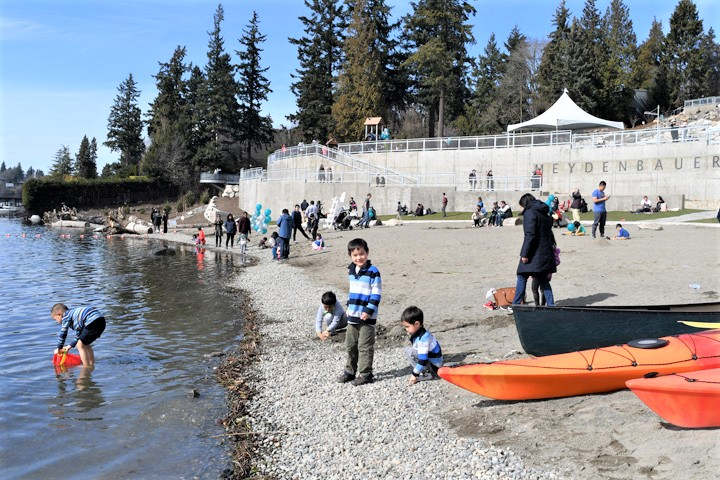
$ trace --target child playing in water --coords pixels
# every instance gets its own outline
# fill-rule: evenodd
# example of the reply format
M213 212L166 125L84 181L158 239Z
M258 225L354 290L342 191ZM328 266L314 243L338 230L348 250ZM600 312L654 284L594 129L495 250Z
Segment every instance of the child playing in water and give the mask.
M432 334L424 328L424 315L422 310L414 306L410 306L404 310L401 316L401 322L406 331L410 336L411 347L405 347L405 354L413 369L411 378L409 384L413 385L420 381L429 380L433 379L433 375L443 364L443 360L442 351L440 345Z
M91 344L101 336L105 329L106 323L104 316L94 307L81 307L70 309L65 305L61 303L56 303L51 310L51 316L61 327L58 337L57 347L54 351L55 354L64 353L68 352L72 348L77 347L83 364L83 366L94 366L94 354ZM65 347L65 342L68 332L72 328L76 333L76 337L73 342Z
M198 227L198 232L197 236L198 242L199 245L203 246L206 244L206 240L204 230L201 228L203 227Z

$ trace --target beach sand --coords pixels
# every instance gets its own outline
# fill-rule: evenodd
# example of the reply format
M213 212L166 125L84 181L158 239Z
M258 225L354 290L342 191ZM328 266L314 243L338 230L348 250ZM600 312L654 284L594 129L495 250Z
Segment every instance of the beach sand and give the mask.
M488 288L514 286L516 268L523 235L521 227L475 228L463 223L406 223L401 226L323 233L330 248L320 253L294 250L290 264L303 267L312 283L330 283L343 298L347 291L346 269L349 262L346 245L351 238L362 237L369 243L371 260L380 270L383 281L381 324L387 327L388 344L396 336L405 343L404 332L398 327L401 311L413 303L424 310L427 328L438 337L448 361L476 362L523 356L512 317L501 311L490 312L482 307ZM552 400L521 402L493 401L447 384L443 388L447 396L447 407L433 414L442 416L460 435L478 437L496 446L511 448L529 466L558 468L572 478L715 478L720 469L720 430L683 430L664 423L629 391ZM556 300L561 305L610 305L696 303L720 300L720 228L666 225L660 231L644 230L627 224L632 240L614 241L560 235L562 230L554 229L562 260L551 282ZM689 287L699 283L699 290Z
M411 304L424 309L426 327L439 339L447 362L480 362L525 356L518 340L512 316L503 311L488 311L483 306L487 289L513 286L522 236L522 227L473 228L469 222L406 222L402 225L374 227L368 230L321 231L329 248L321 252L313 251L306 240L292 244L290 261L270 267L269 261L240 273L240 277L258 268L276 268L275 275L283 275L285 265L291 266L297 290L315 293L318 287L333 289L343 303L347 294L348 240L361 236L369 243L371 261L381 270L383 288L376 350L395 349L407 343L405 332L399 325L400 313ZM607 394L525 402L497 401L464 391L444 381L434 381L439 397L427 414L439 419L455 435L513 451L528 468L557 471L563 478L602 479L715 479L720 468L720 429L688 430L666 424L628 390ZM554 229L562 260L551 282L558 305L603 305L696 303L720 301L720 229L689 224L678 225L664 224L659 231L640 229L636 224L625 224L633 239L624 242L561 235L562 230ZM313 326L314 310L306 311L307 329L296 333L300 341L315 342ZM252 247L249 254L269 258L269 252ZM326 382L333 382L338 372L327 373ZM438 439L437 455L443 455L442 439ZM302 305L317 305L319 298L310 299ZM167 235L167 240L177 240L182 233ZM273 311L264 308L264 313L273 322ZM341 357L342 347L338 345L334 352ZM427 387L421 383L408 389Z

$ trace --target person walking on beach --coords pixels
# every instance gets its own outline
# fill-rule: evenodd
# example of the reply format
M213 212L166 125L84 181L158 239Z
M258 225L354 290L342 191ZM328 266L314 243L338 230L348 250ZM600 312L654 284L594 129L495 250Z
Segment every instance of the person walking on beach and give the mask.
M238 229L238 233L245 236L245 238L249 240L250 238L251 227L251 223L247 212L243 212L242 217L237 221Z
M447 198L445 193L443 193L442 202L442 209L443 217L447 217L446 210L448 202L448 198Z
M591 232L594 240L596 237L596 230L599 228L601 238L605 236L605 226L607 218L606 202L610 197L610 195L605 195L604 191L606 187L606 181L601 181L597 189L592 192L593 209L594 219Z
M100 337L104 331L106 326L106 322L104 317L100 311L93 307L81 307L70 309L65 305L61 303L57 303L51 309L51 316L61 327L58 337L57 347L54 351L55 354L64 353L68 352L72 348L77 347L83 366L94 366L94 352L91 344ZM69 345L65 345L68 332L71 328L76 331L76 337Z
M302 213L300 209L300 205L296 204L294 210L292 214L293 226L293 231L292 235L293 241L297 242L296 237L298 229L302 235L308 240L310 240L310 238L306 233L302 226Z
M364 202L363 207L363 214L362 219L358 222L357 226L361 228L370 228L369 224L370 218L370 199L372 198L372 194L368 193Z
M349 278L349 288L347 306L347 312L348 322L345 345L346 351L346 365L343 375L337 380L341 383L352 382L353 385L358 386L373 382L373 372L372 368L374 356L375 330L381 296L381 277L378 268L372 264L368 258L369 248L366 241L360 237L350 241L348 245L348 252L352 260L348 268Z
M216 215L214 223L215 247L222 247L223 229L223 222L220 213L216 213Z
M227 216L225 223L226 237L225 247L228 248L228 244L231 248L235 246L234 245L234 238L236 231L237 226L233 216L230 212Z
M279 244L278 249L280 252L280 259L288 259L290 250L290 241L294 224L293 225L293 220L289 213L288 209L283 209L281 215L276 222L278 229L278 238Z
M556 273L557 269L555 254L555 242L552 230L552 219L549 214L549 208L547 204L537 199L530 193L526 193L521 197L519 202L522 209L524 238L520 254L520 259L517 269L517 281L513 305L522 303L525 297L527 281L530 276L537 278L539 282L539 286L544 295L547 306L554 306L554 299L548 274Z
M167 234L167 227L169 216L168 212L166 211L164 211L162 215L163 234Z

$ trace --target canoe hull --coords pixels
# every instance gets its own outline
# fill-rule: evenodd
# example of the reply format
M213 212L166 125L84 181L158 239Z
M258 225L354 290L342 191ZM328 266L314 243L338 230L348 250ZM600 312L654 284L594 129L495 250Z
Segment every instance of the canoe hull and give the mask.
M514 306L513 312L520 342L525 352L535 356L544 356L622 344L638 338L656 338L687 333L695 333L711 327L701 329L679 322L681 321L711 323L720 322L720 302L691 305L675 305L635 307L537 307L522 305Z
M716 368L681 374L676 374L653 378L643 378L630 380L625 383L651 410L666 421L677 426L687 428L697 428L720 427L720 368Z
M652 349L639 348L623 345L542 357L529 358L483 364L473 364L441 368L438 373L445 380L469 391L497 400L521 400L553 398L608 392L625 388L625 382L635 378L640 378L651 372L662 374L687 372L720 367L720 329L706 332L664 338L668 343L664 347Z

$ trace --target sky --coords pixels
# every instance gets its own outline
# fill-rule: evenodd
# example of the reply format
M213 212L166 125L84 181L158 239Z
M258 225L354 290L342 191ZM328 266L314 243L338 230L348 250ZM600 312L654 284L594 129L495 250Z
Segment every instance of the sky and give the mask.
M84 135L98 140L98 172L106 164L118 161L119 155L101 144L106 141L108 115L118 93L117 87L132 74L140 91L139 106L145 114L156 95L154 75L158 72L160 62L168 62L177 46L186 46L186 61L202 67L206 64L209 36L218 2L207 0L0 0L0 160L10 167L20 166L49 172L56 152L66 145L74 158ZM304 35L303 26L297 17L310 14L302 0L225 0L222 4L226 15L221 30L226 50L237 63L236 49L240 49L239 41L255 10L258 14L260 33L267 36L261 60L273 90L262 112L271 116L275 127L291 125L285 116L296 111L295 97L290 91L291 75L298 67L296 47L287 41ZM560 0L471 0L478 13L470 19L476 44L468 47L473 58L481 54L491 33L495 34L500 47L515 24L529 39L545 39L553 29L552 18ZM666 32L677 0L625 0L639 44L645 39L654 17L661 21ZM695 0L705 31L711 26L718 32L720 28L720 3L716 0ZM400 18L411 11L410 1L388 0L394 18ZM574 16L581 17L584 0L567 0L566 5ZM596 0L597 9L603 14L611 0Z

